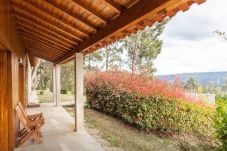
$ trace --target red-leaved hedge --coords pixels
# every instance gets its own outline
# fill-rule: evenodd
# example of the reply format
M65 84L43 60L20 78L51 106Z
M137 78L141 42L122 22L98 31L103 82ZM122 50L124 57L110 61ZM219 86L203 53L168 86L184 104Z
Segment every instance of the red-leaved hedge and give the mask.
M200 101L195 100L185 95L183 88L179 81L177 80L171 84L165 81L159 80L154 78L152 79L148 77L136 75L133 76L127 73L111 72L93 72L86 75L85 81L85 85L88 105L92 108L102 111L121 119L126 122L141 129L149 131L175 132L196 133L207 136L213 132L212 125L213 108Z

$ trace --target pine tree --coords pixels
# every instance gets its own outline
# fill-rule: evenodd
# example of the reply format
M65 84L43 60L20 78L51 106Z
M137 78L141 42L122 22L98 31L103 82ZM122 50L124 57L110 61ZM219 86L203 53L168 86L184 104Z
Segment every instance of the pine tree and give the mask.
M139 73L145 73L149 75L152 75L156 70L153 64L154 59L160 54L161 50L162 42L159 38L164 29L165 25L166 24L168 20L166 20L161 23L156 23L155 25L151 27L147 27L143 30L138 32L137 33L127 37L121 41L123 44L124 49L126 49L128 57L128 61L127 63L129 67L131 70L132 74Z

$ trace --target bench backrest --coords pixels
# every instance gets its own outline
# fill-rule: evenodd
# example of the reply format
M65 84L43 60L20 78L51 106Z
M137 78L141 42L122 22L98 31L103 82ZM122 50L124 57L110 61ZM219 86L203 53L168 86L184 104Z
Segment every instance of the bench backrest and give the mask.
M24 115L23 110L22 111L20 107L18 104L15 108L15 111L18 118L25 129L30 132L31 131L28 125L28 121L29 123L27 116Z

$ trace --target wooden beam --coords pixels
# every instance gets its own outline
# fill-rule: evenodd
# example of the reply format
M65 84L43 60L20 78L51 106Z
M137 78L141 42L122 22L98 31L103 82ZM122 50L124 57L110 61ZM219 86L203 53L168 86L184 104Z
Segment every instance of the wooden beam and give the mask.
M32 26L28 26L27 24L22 24L19 22L17 22L18 28L18 29L23 28L24 30L28 30L33 31L42 35L45 35L45 37L51 37L49 38L53 39L58 42L65 45L65 46L69 47L73 47L75 45L71 43L60 38L55 36L54 34L47 32L44 31L36 28Z
M32 36L28 34L20 32L19 34L23 36L28 38L34 42L38 42L37 43L45 45L57 51L62 52L67 52L67 50L61 48L52 44L53 43L50 43L42 39L38 39L38 37Z
M43 59L53 63L54 61L54 59L49 58L45 56L42 54L35 53L31 51L28 51L28 54L33 55L35 56Z
M45 39L47 41L51 42L56 45L63 48L64 49L68 50L72 48L72 45L68 45L59 40L52 37L48 35L44 34L40 32L37 32L36 30L25 28L27 27L18 26L18 30L16 31L21 32L27 33L33 36L34 34L34 36L40 38L38 37L42 37L39 39Z
M106 24L107 22L105 18L96 12L96 11L89 7L81 1L76 0L72 0L75 4L89 13L93 15L97 18L103 23Z
M26 37L23 37L23 38L25 42L25 46L36 46L38 49L39 47L47 50L48 50L48 51L60 54L64 54L65 52L57 50L52 47L48 46L38 42L36 42Z
M41 52L45 55L46 53L48 57L49 54L49 57L56 58L58 56L62 55L62 53L54 51L55 50L50 49L40 45L37 46L36 44L30 45L32 44L27 44L25 47L25 48L33 50L37 52Z
M62 6L52 0L44 0L46 1L42 1L44 2L59 10L62 12L63 12L69 16L70 16L78 21L82 23L88 27L95 31L97 30L97 27L88 21L83 18L79 16L74 13L73 13L67 9L62 8Z
M65 34L67 34L67 35L76 39L79 41L82 41L82 39L68 31L63 30L62 27L58 26L55 25L49 22L51 20L48 20L40 18L40 16L36 16L32 14L30 14L22 9L20 9L16 7L14 7L14 9L16 13L16 15L20 16L24 18L27 18L31 20L38 20L39 23L37 24L45 24L56 30L60 31Z
M180 0L171 0L173 1L165 0L141 0L141 1L137 3L133 6L126 10L118 17L114 20L108 23L104 28L100 29L97 33L93 35L88 39L86 40L77 47L76 47L69 52L63 56L62 56L54 62L58 64L63 62L67 60L68 59L72 59L72 58L76 52L82 52L86 50L99 43L105 39L109 38L112 36L122 32L131 26L136 24L145 19L155 14L169 6L173 5L174 4Z
M54 60L54 58L43 54L43 53L35 51L34 51L29 48L31 51L27 54L32 55L36 57L41 58L48 61L53 62ZM26 49L27 49L27 48L26 47Z
M45 17L54 18L58 23L64 25L62 26L67 26L67 28L69 28L77 32L76 34L80 33L78 34L85 36L83 37L88 37L90 33L85 30L82 28L73 24L70 22L69 22L65 19L61 17L55 13L50 12L46 9L42 7L36 3L33 3L29 0L24 0L19 3L15 3L13 4L17 6L16 7L24 8L25 11L29 12L30 13L37 14L36 10L37 12L37 10L42 13L45 14ZM25 9L22 5L21 7L21 3L23 3L28 6L29 10L27 9ZM34 11L35 9L36 11ZM52 23L54 23L53 21Z
M39 54L51 59L54 59L55 57L56 56L51 53L46 53L46 50L40 49L41 48L38 49L34 47L30 47L26 46L25 48L27 48L25 49L30 51L28 52L35 54Z
M87 37L89 36L85 34L84 33L83 37L81 36L82 32L78 33L78 31L76 32L70 28L70 29L65 27L66 24L62 25L62 23L60 22L56 22L56 19L54 20L45 17L39 14L35 11L27 9L19 5L14 5L14 8L26 13L26 14L30 14L30 16L32 16L47 23L52 25L53 26L57 27L59 29L63 30L64 32L68 32L67 33L72 35L78 39L78 40L83 41L83 39L85 39ZM53 18L52 16L51 18Z
M39 52L43 52L43 54L45 54L49 55L50 53L50 56L56 58L54 57L59 56L63 53L56 52L50 49L46 48L42 46L32 45L26 45L25 48L30 49L32 49Z
M18 20L18 23L24 26L27 26L25 25L32 27L30 28L34 28L50 34L57 38L62 39L60 40L66 41L72 44L77 45L78 45L78 42L80 42L76 39L70 37L61 32L57 31L59 30L54 30L51 28L48 27L50 26L46 26L44 27L39 25L39 22L33 20L32 22L30 19L21 17L21 16L16 15L16 19Z
M45 58L48 58L52 60L54 59L54 56L51 54L43 53L46 52L46 51L41 50L43 49L38 49L38 50L35 48L25 47L26 49L30 51L30 55L32 53L33 54L45 56Z
M105 2L106 2L113 8L120 13L124 10L124 8L114 1L112 0L105 0Z

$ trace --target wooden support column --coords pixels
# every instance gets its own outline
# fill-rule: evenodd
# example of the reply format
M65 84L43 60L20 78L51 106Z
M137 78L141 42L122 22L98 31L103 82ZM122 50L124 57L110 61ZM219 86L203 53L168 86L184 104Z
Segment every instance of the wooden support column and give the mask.
M56 106L61 106L60 95L61 88L60 83L60 76L61 66L58 64L57 64L53 66L53 94L54 102Z
M75 83L75 130L76 132L81 130L82 128L83 130L84 114L84 108L83 91L83 58L83 54L81 53L76 53L75 56L74 64L75 80L74 79Z
M26 61L26 76L25 77L26 81L25 79L26 83L26 108L28 106L32 90L32 74L31 67L28 55L27 54Z
M24 66L21 62L19 65L19 100L24 108L25 108L27 103L26 104L25 95L25 71Z
M13 150L14 142L14 124L13 114L14 112L13 107L13 103L12 90L13 92L12 83L12 59L11 52L7 51L0 51L0 151L11 151Z

